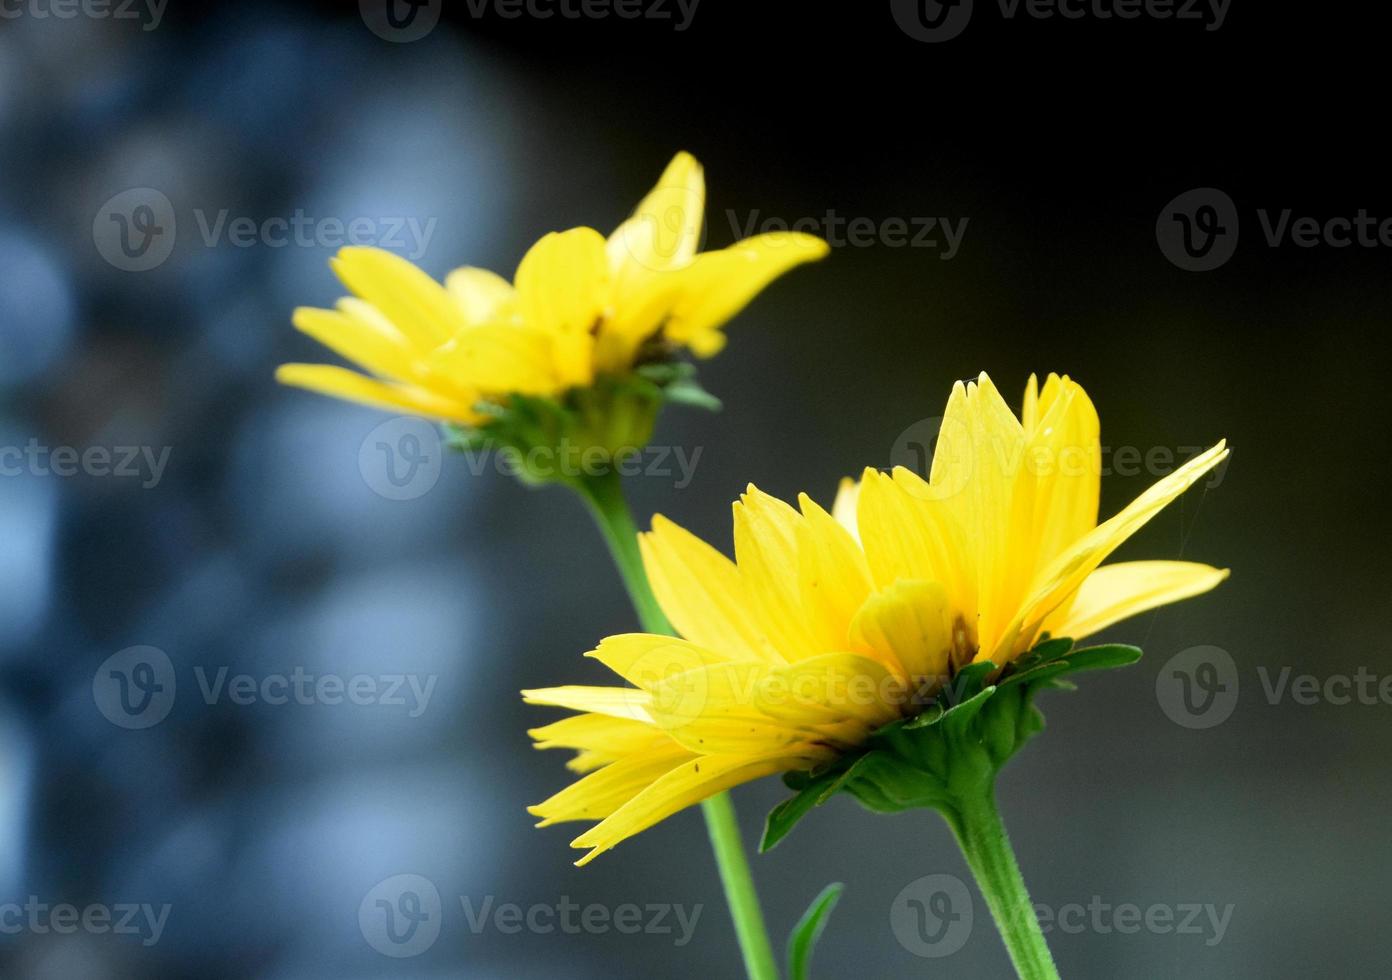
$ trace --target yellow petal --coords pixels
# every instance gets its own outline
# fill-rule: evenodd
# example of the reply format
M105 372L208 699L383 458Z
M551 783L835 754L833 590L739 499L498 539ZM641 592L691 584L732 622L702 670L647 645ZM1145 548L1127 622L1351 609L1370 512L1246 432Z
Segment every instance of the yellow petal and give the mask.
M483 420L467 404L416 386L399 385L378 381L341 367L292 363L281 365L275 375L278 382L374 407L392 409L424 417L473 425Z
M692 758L693 754L668 740L664 745L613 762L569 785L541 803L528 807L528 812L543 819L537 826L546 826L565 821L604 819L682 762Z
M838 486L838 491L833 504L832 516L859 542L859 535L856 515L860 489L860 484L851 477L843 477Z
M679 811L733 786L779 772L798 768L806 763L798 756L778 756L764 758L735 756L705 756L682 763L669 771L611 814L608 818L573 841L572 847L591 849L576 865L583 866L608 849Z
M668 739L660 730L649 723L630 718L619 718L598 714L588 713L568 717L547 725L529 730L528 734L535 742L534 749L543 750L559 748L581 750L603 757L609 761L665 743Z
M906 579L898 581L867 599L856 615L851 627L852 642L858 647L875 651L882 659L893 658L901 665L903 674L919 685L930 685L945 678L949 670L950 653L953 648L953 610L940 583Z
M1228 577L1229 571L1198 563L1178 561L1134 561L1101 566L1086 578L1063 615L1054 614L1043 625L1053 635L1081 639L1119 621L1160 606L1196 596L1214 588Z
M555 393L565 387L556 371L553 356L554 338L540 331L502 324L488 324L464 330L431 353L428 363L433 374L453 378L478 390L498 394L546 395Z
M892 478L874 470L866 470L861 481L857 519L863 546L876 583L883 590L901 579L939 582L946 591L949 602L964 618L974 641L976 610L975 562L961 530L947 509L931 498L930 484L901 467Z
M555 335L556 368L568 385L587 385L592 377L593 328L597 325L607 303L609 294L609 274L602 236L594 229L581 227L546 235L529 250L520 263L515 277L518 307L526 327Z
M474 267L460 267L449 273L445 281L446 289L458 307L465 325L473 326L504 317L515 303L515 295L512 285L504 278L491 271Z
M338 310L301 307L293 311L292 322L296 328L346 359L379 376L398 381L411 381L416 373L414 350L384 318L374 321L357 318ZM378 329L378 323L386 324L387 330Z
M597 648L586 655L600 661L631 684L646 690L675 675L698 668L729 661L730 655L709 650L683 639L651 634L633 633L610 636L603 640Z
M584 712L591 712L618 718L626 718L646 722L651 721L648 709L652 699L647 692L631 688L579 686L564 686L551 688L525 690L521 692L525 703L562 707Z
M415 265L397 255L375 247L350 246L340 250L330 263L338 276L355 294L375 307L418 347L429 349L449 338L462 324L460 313L453 300L443 287Z
M999 664L1009 659L1032 640L1048 616L1079 589L1083 582L1123 542L1228 455L1225 441L1220 441L1216 446L1194 458L1152 486L1119 513L1090 532L1064 552L1037 579L1020 611L1004 631L994 648L983 646L977 660L990 658Z
M639 536L645 569L656 597L672 624L682 636L709 650L726 651L732 656L774 662L782 660L760 630L748 605L748 595L734 563L708 544L662 516L658 515L653 518L652 531Z
M705 201L704 175L701 166L689 153L679 152L672 159L654 187L635 209L633 213L609 238L606 246L611 268L614 272L620 297L648 277L643 274L685 267L695 255L700 242Z
M975 384L955 388L942 423L951 440L964 430L968 438L965 454L935 452L931 483L946 489L962 484L961 491L943 497L940 503L954 518L969 543L975 562L978 641L983 648L992 648L1017 605L1010 591L1015 559L1009 537L1013 491L1024 447L1024 430L987 375L982 373ZM964 477L959 471L962 466L970 467Z
M798 565L798 587L807 623L821 651L845 649L852 619L873 588L870 573L863 551L846 529L805 494L800 494L799 502L803 518L797 529Z
M744 240L728 248L699 255L682 275L683 280L664 332L671 341L688 346L697 356L710 357L724 345L724 338L718 329L746 305L773 280L797 265L825 257L829 248L823 240L802 233L788 232L760 235Z
M862 723L861 735L891 720L901 712L907 691L903 678L872 657L845 652L835 652L812 657L774 670L759 684L755 702L763 714L805 726L825 726L829 721L854 720Z
M786 503L762 492L752 485L733 507L736 560L741 581L745 584L745 602L753 611L762 631L785 659L791 661L825 652L807 615L801 594L798 539L803 517Z
M1083 389L1068 378L1050 374L1041 395L1034 396L1035 379L1031 377L1022 419L1024 441L1012 492L1008 545L1011 556L997 601L1013 615L1037 574L1066 548L1096 526L1101 472L1100 436L1097 413Z

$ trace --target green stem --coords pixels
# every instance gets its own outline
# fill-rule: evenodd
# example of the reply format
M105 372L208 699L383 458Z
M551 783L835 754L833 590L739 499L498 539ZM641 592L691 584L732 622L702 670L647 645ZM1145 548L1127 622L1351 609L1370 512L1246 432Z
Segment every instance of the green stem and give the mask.
M731 916L734 923L747 975L753 980L778 980L778 970L767 932L750 868L744 850L733 804L728 792L722 792L703 801L702 808Z
M732 801L725 791L703 801L702 810L749 980L778 980L779 974L741 838ZM644 631L675 636L673 628L657 602L643 568L636 527L622 491L621 480L613 469L601 475L586 476L574 486L589 506L619 570Z
M666 635L676 635L655 597L645 574L638 542L638 532L625 498L617 471L610 469L601 475L588 475L573 484L589 506L621 575L642 627L647 632Z
M995 802L993 784L987 780L980 790L955 800L953 810L947 817L992 914L1018 976L1024 980L1058 980L1059 975L1041 929Z

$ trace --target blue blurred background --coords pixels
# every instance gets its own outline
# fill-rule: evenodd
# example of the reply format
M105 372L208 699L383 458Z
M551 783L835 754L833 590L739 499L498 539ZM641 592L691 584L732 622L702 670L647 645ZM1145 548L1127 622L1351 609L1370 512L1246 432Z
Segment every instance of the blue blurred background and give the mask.
M1390 704L1267 697L1262 682L1284 668L1318 678L1392 672L1387 659L1388 280L1386 247L1268 246L1255 209L1320 217L1392 210L1375 138L1376 26L1330 11L1300 22L1241 4L1216 31L1179 21L1009 20L985 4L962 38L925 44L901 32L885 6L699 5L685 20L503 16L495 4L424 5L414 28L391 27L380 5L134 5L105 18L27 0L0 19L0 747L0 970L11 977L735 977L740 967L697 813L684 813L577 871L568 827L537 831L523 810L567 781L560 758L531 751L524 730L555 716L519 703L519 688L603 680L580 653L633 618L583 510L559 491L532 491L426 443L422 475L404 488L388 479L377 448L418 430L388 415L275 386L277 362L329 359L288 325L293 306L327 305L342 292L325 263L350 226L438 275L465 263L507 272L541 233L581 223L613 228L681 147L707 165L709 247L780 221L863 218L879 230L775 285L732 325L729 350L701 369L724 414L669 411L655 438L697 465L630 481L641 514L660 511L725 546L729 503L746 484L829 500L840 475L896 461L939 412L952 381L986 368L1012 394L1032 371L1069 371L1099 404L1106 445L1182 450L1230 438L1232 466L1157 519L1121 557L1190 557L1235 569L1216 594L1113 628L1107 636L1146 645L1147 659L1045 703L1051 729L1006 770L1001 801L1035 899L1054 909L1091 903L1232 908L1222 935L1096 926L1050 934L1063 975L1083 978L1386 976ZM984 909L952 955L924 960L896 932L896 903L925 874L968 878L947 831L932 813L877 818L838 798L755 864L774 933L782 938L823 883L849 883L815 960L817 976L1005 975L1010 969ZM1235 200L1243 229L1232 261L1208 273L1177 268L1157 246L1156 219L1178 193L1215 186ZM1201 644L1226 652L1241 692L1221 725L1175 723L1161 667ZM367 921L407 874L439 935L393 950ZM215 684L301 675L370 681L379 697L275 701ZM111 673L142 661L161 688L142 728L121 713ZM588 928L511 927L484 906L599 908ZM689 936L677 925L621 931L612 918L623 905L701 907ZM960 248L898 241L883 223L933 217L963 229ZM734 794L751 841L782 788L768 780ZM130 913L128 929L61 928L52 905ZM1104 482L1103 511L1111 514L1156 477L1132 470Z

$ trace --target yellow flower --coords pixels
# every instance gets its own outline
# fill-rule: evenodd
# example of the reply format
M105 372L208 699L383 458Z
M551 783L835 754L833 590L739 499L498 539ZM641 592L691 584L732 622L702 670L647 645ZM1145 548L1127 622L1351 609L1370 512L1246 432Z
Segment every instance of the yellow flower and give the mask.
M609 637L590 654L636 687L565 687L523 692L528 701L584 712L530 732L539 747L579 750L569 767L586 776L530 810L546 824L570 820L599 820L572 845L590 850L579 864L687 806L744 781L774 773L810 770L855 750L880 726L915 713L960 667L987 660L1002 669L1045 636L1081 638L1129 616L1205 592L1226 578L1227 571L1179 560L1101 563L1124 541L1228 454L1222 442L1166 476L1110 520L1097 524L1101 461L1097 414L1081 386L1052 374L1040 391L1031 377L1018 420L985 374L974 383L953 387L928 480L899 467L891 475L867 469L859 486L847 483L830 515L802 494L798 510L751 487L734 508L735 562L661 516L640 542L655 596L682 638L637 634Z
M333 309L300 308L293 313L295 326L371 374L329 365L285 364L276 373L281 382L341 398L466 425L479 425L489 417L476 410L480 401L503 403L509 395L551 396L591 384L598 375L623 375L643 358L684 346L703 358L717 353L725 342L720 327L774 279L794 266L826 255L827 245L813 236L789 232L756 236L719 251L697 253L704 210L704 177L699 163L687 153L679 153L635 212L608 239L586 226L544 236L523 257L511 284L493 272L467 266L452 271L442 285L406 260L377 248L345 247L330 264L352 293Z

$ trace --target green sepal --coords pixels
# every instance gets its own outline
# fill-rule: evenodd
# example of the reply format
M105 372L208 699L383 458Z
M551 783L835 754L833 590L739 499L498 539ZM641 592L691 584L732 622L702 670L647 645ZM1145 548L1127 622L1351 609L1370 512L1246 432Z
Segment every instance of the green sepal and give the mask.
M511 471L526 485L573 484L643 450L651 438L656 419L664 404L671 402L715 410L721 404L697 383L694 366L684 362L647 363L625 376L600 376L590 386L573 388L554 398L514 394L501 401L481 401L472 407L488 419L477 426L446 425L446 445L461 452L495 452L507 456Z
M788 972L789 980L809 980L811 960L815 945L825 928L827 920L838 901L844 888L842 883L836 882L828 885L819 893L795 926L789 938L787 948Z
M873 812L892 813L921 807L950 812L957 800L969 797L990 781L1027 741L1044 728L1044 717L1033 702L1040 691L1076 689L1064 675L1130 665L1143 655L1135 646L1107 645L1075 649L1070 638L1047 638L1003 669L986 660L959 669L932 701L914 716L893 721L876 730L856 753L845 755L813 772L785 774L784 780L797 794L770 811L762 851L782 840L804 816L838 792L847 792Z

